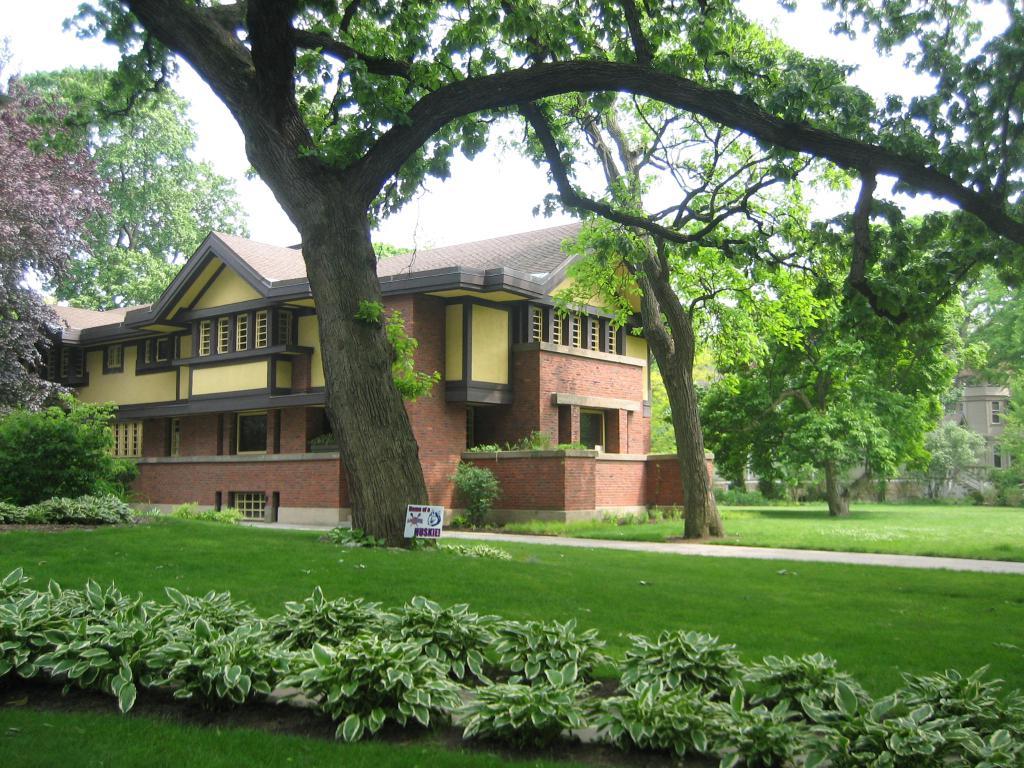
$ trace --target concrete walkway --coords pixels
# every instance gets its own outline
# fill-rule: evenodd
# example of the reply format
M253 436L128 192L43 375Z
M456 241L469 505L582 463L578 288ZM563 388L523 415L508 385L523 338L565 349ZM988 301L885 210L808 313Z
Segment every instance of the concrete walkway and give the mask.
M1024 563L991 560L871 553L839 552L835 551L773 548L676 542L648 542L480 532L446 531L443 539L529 544L709 557L806 562L816 562L993 573L1024 575ZM327 527L279 524L268 525L256 523L257 527L300 530L327 530Z

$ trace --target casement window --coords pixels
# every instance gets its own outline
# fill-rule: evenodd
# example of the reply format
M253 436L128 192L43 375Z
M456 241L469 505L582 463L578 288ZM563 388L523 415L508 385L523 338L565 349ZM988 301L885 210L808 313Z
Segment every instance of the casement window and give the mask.
M237 314L235 320L235 345L236 351L245 351L248 347L248 332L249 326L248 321L249 317L247 313Z
M232 491L230 494L231 504L242 513L244 519L249 520L257 520L261 521L265 519L266 501L266 496L264 492L244 491Z
M598 351L600 346L600 321L596 318L588 318L588 348L593 351Z
M123 361L124 357L122 344L116 344L105 347L104 371L110 373L123 371Z
M286 345L291 343L292 331L292 312L288 310L278 310L277 315L277 336L276 343L279 345Z
M154 360L154 341L151 339L143 341L141 353L141 358L144 365L152 364Z
M600 410L580 409L580 442L590 448L605 447L605 412Z
M267 310L260 310L255 313L255 348L264 348L268 346L268 321L269 315Z
M266 453L267 447L267 414L264 410L260 412L245 412L237 414L236 434L237 438L236 452L240 454L247 453Z
M617 354L617 330L610 322L606 328L606 337L605 352L612 354Z
M582 348L582 327L583 317L577 314L569 317L567 321L570 326L570 345L574 348Z
M55 345L51 345L46 352L46 378L51 381L58 381L60 377L59 364L59 355Z
M530 307L530 341L536 342L540 342L544 340L544 310L539 307Z
M155 340L155 347L156 351L155 358L157 362L167 362L170 358L171 341L169 337L161 337Z
M169 421L169 441L168 452L170 456L175 457L180 456L181 438L181 423L179 418L171 418Z
M558 345L564 344L563 335L564 337L564 319L561 317L553 310L554 315L552 324L551 343Z
M220 317L217 321L217 350L218 354L225 354L229 351L230 335L230 317Z
M991 401L990 406L990 423L993 425L997 425L1002 423L1001 419L1003 412L1003 401Z
M113 426L114 439L113 454L118 457L140 457L142 453L143 421L116 422Z
M203 320L199 322L198 345L198 354L201 356L208 356L211 354L212 332L212 320Z
M71 350L67 347L63 347L61 350L60 360L59 377L62 379L68 378L71 373Z

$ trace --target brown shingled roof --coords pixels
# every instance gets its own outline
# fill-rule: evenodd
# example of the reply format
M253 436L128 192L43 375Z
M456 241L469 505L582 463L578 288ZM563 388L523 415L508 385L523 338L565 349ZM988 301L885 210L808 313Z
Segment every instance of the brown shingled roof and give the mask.
M577 223L438 248L419 250L413 253L394 256L379 260L377 271L381 278L445 268L459 267L481 271L497 268L505 268L528 274L545 275L551 272L565 261L566 255L562 250L562 242L577 235L581 226ZM233 235L215 234L258 274L271 283L306 278L306 269L300 250L296 248L267 245Z
M77 330L115 324L123 322L125 315L129 310L140 309L140 306L117 308L101 311L75 307L55 305L51 307L68 329Z

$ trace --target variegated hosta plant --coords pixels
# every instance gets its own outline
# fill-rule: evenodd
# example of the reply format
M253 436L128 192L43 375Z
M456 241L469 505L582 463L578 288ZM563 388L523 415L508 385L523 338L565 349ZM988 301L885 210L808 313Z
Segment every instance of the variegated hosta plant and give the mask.
M485 654L496 638L496 632L500 619L493 616L484 616L471 612L468 605L460 604L444 607L422 596L416 596L394 614L387 628L389 635L402 640L411 640L422 644L423 652L447 668L450 675L459 680L467 678L467 672L481 682L489 682L484 670L486 661Z
M300 602L294 601L285 603L285 612L270 618L267 623L270 641L293 650L308 650L316 643L330 645L348 640L364 633L377 634L394 617L379 607L379 603L347 598L326 599L321 588L317 585L311 596Z
M752 703L773 707L780 702L787 702L791 709L807 712L806 707L810 706L827 709L834 706L836 687L840 681L863 703L868 703L870 698L865 690L848 674L838 670L835 660L820 653L802 655L798 658L766 656L762 662L748 667L744 675L744 682L750 691Z
M338 723L336 735L346 741L356 741L368 734L375 734L388 720L404 725L413 720L427 727L439 719L447 721L452 710L461 703L459 687L448 678L446 667L423 652L422 643L407 641L401 642L370 635L362 635L332 648L317 644L293 661L294 674L281 682L282 686L295 687Z
M171 686L175 699L196 699L206 706L243 703L253 698L269 695L288 670L290 654L276 649L269 643L262 622L247 623L228 631L218 630L201 617L190 625L178 625L165 631L162 643L146 657L150 684Z
M580 678L587 679L591 677L595 668L609 659L601 651L605 643L599 639L597 631L592 629L577 633L575 619L565 622L505 622L500 625L495 650L499 657L499 665L512 675L512 682L518 682L517 677L528 681L541 678L547 670L560 670L570 662L574 664Z
M544 746L555 740L565 731L582 728L587 725L583 700L589 687L578 678L578 670L574 662L568 662L560 669L546 669L541 677L530 684L515 682L491 684L474 690L473 698L455 713L464 726L463 737L496 739L519 746Z
M723 699L728 697L741 675L742 666L732 644L720 643L717 637L693 631L662 632L653 641L644 636L630 635L632 645L626 652L621 667L621 679L623 687L630 689L643 684L660 684L667 689L683 687L696 687L715 698Z

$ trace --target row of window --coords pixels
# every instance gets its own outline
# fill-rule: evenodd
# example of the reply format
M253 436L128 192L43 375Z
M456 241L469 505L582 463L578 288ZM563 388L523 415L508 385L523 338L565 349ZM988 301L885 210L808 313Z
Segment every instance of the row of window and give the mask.
M621 329L616 328L607 318L602 318L584 313L560 314L556 308L531 305L528 309L525 326L517 325L519 341L544 342L573 348L617 354L621 354Z
M265 453L267 449L267 411L245 412L236 414L236 452L240 454L249 453ZM137 458L142 456L143 421L125 421L115 423L113 427L114 439L113 454L118 457ZM167 454L171 456L179 456L181 445L181 422L179 418L170 418L168 426Z
M43 368L40 372L41 377L50 381L74 381L81 380L85 374L85 355L82 349L52 344L47 350L43 362Z
M278 309L272 317L270 310L258 310L253 313L246 312L199 321L197 325L197 355L204 356L227 354L232 351L245 351L251 348L259 349L268 347L271 339L271 318L275 320L273 331L274 344L279 345L291 344L293 339L293 313L289 310Z

